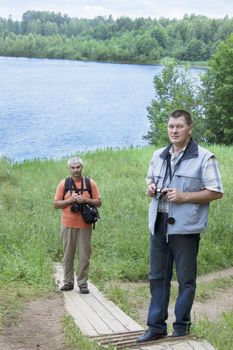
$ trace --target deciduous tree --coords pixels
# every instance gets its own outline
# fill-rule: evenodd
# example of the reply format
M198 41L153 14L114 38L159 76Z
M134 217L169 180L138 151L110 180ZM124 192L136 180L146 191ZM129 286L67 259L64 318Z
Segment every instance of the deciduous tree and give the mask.
M206 130L205 135L207 141L211 143L222 143L228 145L233 145L233 68L233 33L226 42L222 43L210 62L210 67L207 73L203 77L203 89L202 87L203 104L205 111Z
M148 118L150 122L150 129L143 139L147 139L149 143L157 145L166 143L168 141L167 134L167 122L169 114L174 110L181 109L188 110L192 114L195 126L193 136L198 141L203 141L203 125L202 116L203 116L198 95L198 84L192 77L189 71L189 67L180 67L177 62L173 60L170 60L165 63L161 74L154 77L155 96L151 104L148 108Z

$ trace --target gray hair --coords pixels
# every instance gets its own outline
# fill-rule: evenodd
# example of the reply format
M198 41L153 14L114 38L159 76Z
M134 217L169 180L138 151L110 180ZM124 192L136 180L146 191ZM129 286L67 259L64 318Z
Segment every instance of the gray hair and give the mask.
M79 157L73 157L69 159L67 163L68 163L68 167L69 167L73 164L77 164L77 163L83 166L83 162L81 158Z

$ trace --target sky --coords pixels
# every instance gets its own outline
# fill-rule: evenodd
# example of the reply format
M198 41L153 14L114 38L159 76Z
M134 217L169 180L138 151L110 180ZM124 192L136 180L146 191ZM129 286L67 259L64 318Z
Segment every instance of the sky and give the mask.
M193 14L198 15L203 15L212 18L222 18L226 16L233 17L233 0L0 0L0 17L7 18L11 15L13 20L21 20L22 16L27 10L48 11L57 13L66 14L70 17L85 18L93 18L99 16L107 16L112 15L114 19L124 16L132 18L144 17L159 18L163 17L173 19L171 18L181 19L185 14L189 15Z

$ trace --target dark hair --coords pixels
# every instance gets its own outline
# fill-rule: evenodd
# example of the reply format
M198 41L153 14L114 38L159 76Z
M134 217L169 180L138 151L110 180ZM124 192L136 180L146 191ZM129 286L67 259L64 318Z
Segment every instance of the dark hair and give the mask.
M187 125L189 125L189 126L193 124L192 117L190 113L184 110L177 110L173 111L170 115L169 118L173 118L175 119L180 117L184 117Z

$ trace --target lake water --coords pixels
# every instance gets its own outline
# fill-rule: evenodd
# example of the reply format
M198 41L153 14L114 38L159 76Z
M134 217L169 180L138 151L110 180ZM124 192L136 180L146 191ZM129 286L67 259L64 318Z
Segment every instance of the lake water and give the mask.
M142 137L149 130L149 122L147 116L147 108L154 96L153 77L162 71L162 65L137 65L84 62L64 60L31 59L23 58L8 58L0 57L0 156L5 156L16 161L38 158L60 158L75 152L99 149L147 145ZM199 75L202 70L196 69L193 74Z

